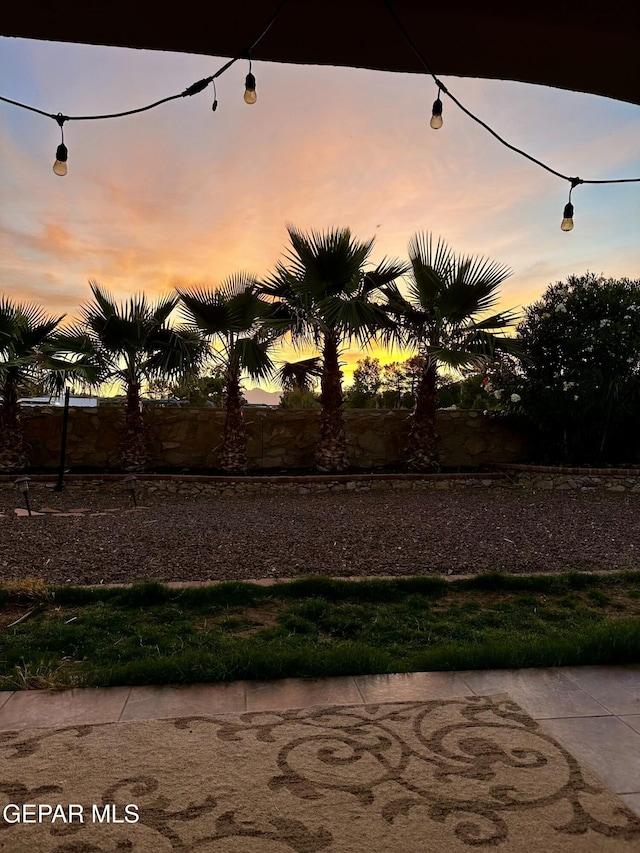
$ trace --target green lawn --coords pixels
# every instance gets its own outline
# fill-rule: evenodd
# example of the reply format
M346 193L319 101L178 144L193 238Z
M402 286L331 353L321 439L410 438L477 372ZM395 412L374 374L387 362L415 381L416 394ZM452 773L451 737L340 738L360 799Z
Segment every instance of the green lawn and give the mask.
M246 583L227 583L211 587L175 590L153 583L123 589L49 588L33 581L0 587L0 688L7 690L39 687L212 682L232 680L418 671L640 662L640 571L602 575L571 573L554 576L481 575L472 580L445 581L436 577L360 582L310 578L268 588ZM25 621L9 625L29 612Z

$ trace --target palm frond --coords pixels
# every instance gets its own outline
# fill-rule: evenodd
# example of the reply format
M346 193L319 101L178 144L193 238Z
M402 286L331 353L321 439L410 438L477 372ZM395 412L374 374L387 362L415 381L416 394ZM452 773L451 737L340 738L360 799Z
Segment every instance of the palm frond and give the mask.
M368 294L380 290L386 286L391 284L402 275L409 271L410 267L408 264L392 259L385 259L373 270L362 273L362 292Z
M216 288L193 287L189 288L178 288L177 292L182 304L181 316L184 321L195 325L208 335L222 337L230 333L240 333L254 330L259 320L269 315L270 307L269 302L258 293L258 281L254 276L244 272L240 272L228 277Z
M465 369L480 370L486 364L488 356L484 356L481 354L461 348L454 348L431 346L425 348L424 354L429 358L456 371L461 371Z
M363 344L370 342L381 329L390 328L394 325L384 307L359 296L352 298L342 298L333 295L318 304L318 313L322 318L325 330L335 330L341 338L349 340L354 337Z
M345 292L355 292L358 288L361 270L373 249L374 239L362 241L353 240L349 228L338 228L322 232L312 231L306 234L289 224L288 229L292 248L286 253L293 286L301 294L307 293L315 300Z
M487 330L514 327L518 320L519 316L519 312L515 310L507 310L476 321L469 325L469 329Z
M244 370L254 379L264 379L270 377L274 371L274 366L268 351L270 347L270 341L266 340L262 340L256 335L250 338L242 338L238 340L235 349L235 356L240 367Z
M147 350L150 354L148 358L142 362L141 369L146 377L161 376L171 379L190 371L197 370L209 355L209 347L207 343L197 331L189 328L175 328L163 327L157 331L153 338L148 341Z
M409 254L412 270L412 274L408 282L408 289L413 300L417 302L426 310L431 310L449 278L455 263L455 254L440 237L434 249L432 234L428 233L414 233L409 244Z
M418 259L425 265L437 270L443 276L450 276L452 267L455 263L455 253L442 238L438 237L434 248L432 232L416 232L410 239L408 250L410 261Z
M498 298L497 288L512 273L508 268L484 258L474 258L468 257L459 259L455 262L452 279L443 290L440 301L441 312L454 323L489 310L494 306Z
M63 319L65 315L53 316L35 303L29 302L18 303L3 295L0 299L0 349L10 346L16 355L27 354L33 349L45 344Z
M284 362L276 374L276 379L283 389L304 388L310 388L312 378L320 378L322 374L322 366L320 357L312 357L294 362Z
M181 320L201 329L207 335L214 336L225 332L230 325L229 310L218 290L208 288L193 287L188 289L177 288L181 304L179 310Z

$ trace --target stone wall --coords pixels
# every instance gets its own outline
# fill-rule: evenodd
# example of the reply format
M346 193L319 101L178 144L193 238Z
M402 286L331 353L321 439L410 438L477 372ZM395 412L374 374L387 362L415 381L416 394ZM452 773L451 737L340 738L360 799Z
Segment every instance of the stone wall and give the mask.
M597 489L612 492L627 492L640 493L640 469L635 468L625 469L612 468L606 469L562 467L533 466L514 464L508 465L496 464L498 471L504 470L514 484L535 490L593 491Z
M223 411L207 408L153 408L145 413L152 468L195 469L216 469L224 419ZM441 462L446 467L476 466L525 461L529 458L526 440L504 422L475 411L446 411L438 412L437 429L440 436ZM319 429L317 411L257 409L247 408L244 415L249 435L248 448L250 468L256 470L311 468ZM409 424L407 410L345 410L350 463L353 467L369 469L402 462ZM70 409L69 417L66 465L70 469L92 467L113 470L119 469L119 429L123 411L114 406L95 409ZM62 409L33 408L23 414L32 467L54 468L58 465L63 413Z

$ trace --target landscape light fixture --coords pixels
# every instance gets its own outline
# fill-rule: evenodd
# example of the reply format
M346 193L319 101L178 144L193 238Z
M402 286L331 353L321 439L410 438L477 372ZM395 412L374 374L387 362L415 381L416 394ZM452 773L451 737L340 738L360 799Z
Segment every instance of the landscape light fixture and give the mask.
M561 226L561 230L567 232L573 230L574 224L573 220L574 208L571 199L571 194L574 187L583 182L578 178L570 178L571 186L569 192L569 199L564 208Z
M25 476L16 479L14 483L15 486L24 496L25 503L28 514L30 517L32 514L29 499L29 485L31 481L29 477Z
M63 125L66 118L59 113L56 119L60 127L61 133L61 144L57 146L56 155L56 159L53 166L54 173L59 176L67 176L67 167L68 151L66 146L64 143L64 134Z
M137 478L135 475L128 475L124 477L124 483L131 496L133 503L134 507L137 507L137 503L135 490L136 486Z
M251 61L249 61L249 72L246 77L245 84L244 101L248 104L253 104L257 102L256 84L256 80L251 71Z
M440 95L441 88L439 86L438 95L432 106L432 116L430 122L430 127L435 130L440 129L443 125L443 120L442 115L443 107Z

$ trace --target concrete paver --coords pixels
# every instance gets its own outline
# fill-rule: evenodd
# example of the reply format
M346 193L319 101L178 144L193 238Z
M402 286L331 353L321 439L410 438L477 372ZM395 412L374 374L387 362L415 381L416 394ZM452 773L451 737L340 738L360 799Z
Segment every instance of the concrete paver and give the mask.
M351 676L339 678L313 679L295 679L291 678L274 681L246 681L246 694L247 710L251 711L309 707L315 705L362 704L362 699L354 680Z
M40 690L16 691L0 709L0 730L21 730L27 728L41 728L64 725L105 723L118 721L131 691L131 687L114 687L112 688L78 688L65 691Z
M120 721L158 719L211 714L239 712L246 710L246 690L243 681L228 684L210 685L167 686L145 686L133 689L120 717Z
M403 701L415 701L469 696L473 692L460 674L451 672L416 672L418 673L358 676L354 679L364 703Z
M640 734L631 729L614 715L600 717L587 717L568 719L542 720L541 725L570 752L592 770L614 793L640 793Z
M610 711L566 676L561 669L532 669L462 672L461 675L475 693L484 694L506 692L532 716L536 719L608 715Z
M618 715L629 715L640 714L640 665L628 666L598 666L568 667L563 670L567 677L604 706L612 713Z

